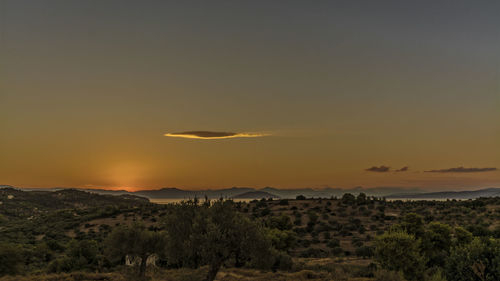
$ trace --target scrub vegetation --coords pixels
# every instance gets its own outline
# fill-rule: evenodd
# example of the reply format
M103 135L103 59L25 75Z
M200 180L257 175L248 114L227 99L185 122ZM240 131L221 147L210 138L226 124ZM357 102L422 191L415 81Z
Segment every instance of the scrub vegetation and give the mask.
M228 200L194 200L165 205L153 204L142 197L101 195L75 190L64 190L52 192L29 192L4 187L0 192L0 280L341 280L362 280L487 281L500 279L500 197L460 201L389 201L360 194L345 194L340 198L304 198L273 200L268 199L239 202Z

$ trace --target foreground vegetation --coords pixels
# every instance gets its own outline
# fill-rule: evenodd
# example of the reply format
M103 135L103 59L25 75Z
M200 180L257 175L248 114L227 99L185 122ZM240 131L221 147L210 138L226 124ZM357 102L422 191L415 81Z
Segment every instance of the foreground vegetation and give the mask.
M500 198L485 198L463 201L391 201L359 195L345 194L342 198L309 199L299 196L294 200L255 200L247 203L222 200L190 201L179 204L158 205L136 196L107 196L72 190L52 192L26 192L7 188L0 190L0 270L0 280L230 280L472 280L500 280Z

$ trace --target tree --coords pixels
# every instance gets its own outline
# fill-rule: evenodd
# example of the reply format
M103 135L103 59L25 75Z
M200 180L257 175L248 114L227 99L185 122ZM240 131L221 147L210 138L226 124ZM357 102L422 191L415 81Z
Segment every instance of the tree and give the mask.
M428 264L432 266L444 266L445 260L449 254L451 245L451 228L449 225L437 222L431 222L428 226L428 228L423 237L422 242L422 247L424 252L428 258Z
M145 276L147 264L147 259L154 254L159 255L165 253L166 237L165 233L149 231L143 225L135 224L130 227L117 227L108 237L106 241L106 252L111 261L117 262L122 261L128 256L140 259L138 274L140 278L144 278Z
M424 257L420 253L419 247L420 245L420 241L415 239L415 236L402 231L391 231L377 237L375 243L376 246L375 251L375 255L376 259L384 269L396 271L402 271L407 279L412 280L421 280L424 269L425 261Z
M263 247L257 242L265 240L262 232L254 231L256 226L251 223L248 218L240 216L230 208L228 203L222 202L218 202L206 211L208 211L205 228L200 231L198 236L202 246L202 258L209 266L209 270L205 281L210 281L214 280L222 264L234 255L237 260L247 260L251 259L253 255L257 253L256 249L261 248L264 250L270 246ZM253 244L254 240L257 243Z
M346 205L354 205L355 201L356 203L356 198L353 194L349 193L344 193L341 199L341 202Z
M198 205L182 205L174 207L166 221L165 226L171 240L167 252L173 262L179 264L188 264L194 267L202 264L210 266L205 280L210 281L214 280L221 266L232 258L236 266L240 266L246 263L258 267L265 267L273 264L273 256L271 242L267 237L263 227L237 212L232 201L219 200L210 204ZM180 217L186 217L192 223L190 227L179 227L176 223ZM194 246L191 248L186 247L182 248L174 247L176 251L170 251L171 247L178 244ZM198 262L192 263L186 262L186 256Z
M447 279L457 281L489 281L500 280L500 240L494 239L482 239L476 237L471 243L453 248L451 251L450 256L447 258L445 270Z
M98 257L99 251L97 242L93 240L82 240L78 241L73 239L68 245L67 256L67 264L71 266L63 271L79 270L87 268L95 268L98 263Z
M359 205L363 205L367 203L367 197L365 193L361 193L357 196L356 201L356 203Z
M296 200L306 200L306 197L303 195L297 195L296 198Z
M0 276L7 275L14 275L19 273L22 271L22 267L23 259L21 251L17 246L10 244L2 243L0 246Z
M199 205L197 201L184 201L179 204L170 206L171 207L163 222L169 237L167 244L168 253L167 253L169 265L176 267L188 267L195 268L199 267L201 262L200 250L200 245L195 243L191 235L196 232L195 227L200 228L203 226L199 225L204 219L201 210L210 206L210 201L206 199L204 205Z
M422 237L425 231L423 217L417 214L413 213L408 213L402 220L401 224L400 224L403 230L410 234L414 235L417 239Z
M470 243L473 239L473 237L472 233L461 227L456 227L454 231L455 233L455 244L459 246L465 245Z

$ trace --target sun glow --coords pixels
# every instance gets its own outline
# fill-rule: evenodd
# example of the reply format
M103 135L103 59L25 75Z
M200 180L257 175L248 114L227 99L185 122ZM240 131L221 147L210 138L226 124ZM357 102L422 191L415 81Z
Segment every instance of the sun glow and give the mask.
M123 187L119 189L132 190L135 185L140 183L140 181L144 178L146 173L147 173L147 169L143 166L135 163L121 163L109 169L108 176L110 182L116 187Z

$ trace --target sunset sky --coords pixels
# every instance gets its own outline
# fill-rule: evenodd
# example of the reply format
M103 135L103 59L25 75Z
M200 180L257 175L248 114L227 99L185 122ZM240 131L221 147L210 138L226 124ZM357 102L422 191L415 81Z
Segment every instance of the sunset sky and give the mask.
M73 187L143 189L174 187L189 189L222 188L235 186L292 188L315 187L418 187L431 190L466 189L500 186L500 5L500 1L137 1L38 1L0 0L0 184L28 187Z

